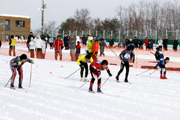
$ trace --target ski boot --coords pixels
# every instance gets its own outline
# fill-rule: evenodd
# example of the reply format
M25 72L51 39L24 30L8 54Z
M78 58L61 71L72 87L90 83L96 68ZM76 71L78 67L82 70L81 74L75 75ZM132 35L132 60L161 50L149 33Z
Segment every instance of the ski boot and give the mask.
M89 82L87 78L88 77L85 77L84 82Z
M115 77L117 82L119 83L119 77L117 76Z
M15 89L14 84L11 83L10 85L10 89Z
M23 89L22 85L20 83L18 86L19 89Z
M164 79L165 78L161 75L160 74L160 79Z
M103 95L103 93L100 88L99 86L97 89L97 93L102 93Z
M83 80L83 76L80 81L83 82L84 78Z
M126 79L123 81L126 83L130 82Z
M89 92L92 93L94 93L93 89L92 91L92 86L89 87Z
M164 73L164 77L162 78L167 79L168 79Z

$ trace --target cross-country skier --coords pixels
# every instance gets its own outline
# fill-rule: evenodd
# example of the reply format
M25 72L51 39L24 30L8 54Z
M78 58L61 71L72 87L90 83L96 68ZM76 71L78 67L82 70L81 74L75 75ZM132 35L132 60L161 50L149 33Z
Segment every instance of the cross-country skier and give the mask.
M98 91L98 93L102 93L102 92L100 88L101 84L101 71L106 70L107 70L107 71L110 77L111 76L113 75L111 74L109 69L108 66L108 61L106 60L101 61L103 62L97 61L93 61L95 62L91 63L90 67L90 71L92 78L90 83L89 92L94 93L93 89L92 88L96 77L98 81L97 93Z
M123 71L124 67L126 67L126 74L124 82L128 82L129 67L129 58L131 57L134 64L135 58L135 54L132 52L131 47L127 47L127 49L123 50L120 54L119 56L121 60L121 63L120 70L117 75L116 78L117 82L119 82L119 76Z
M159 66L161 68L160 75L160 79L167 79L166 74L166 67L165 66L169 61L170 60L169 57L164 58L166 59L160 59L160 60L154 68L157 68ZM164 73L164 77L163 75Z
M158 62L159 60L164 58L164 56L162 50L162 46L161 46L157 48L156 49L155 57Z
M23 87L22 86L23 76L23 72L22 65L26 62L28 62L34 64L34 61L29 59L30 58L27 58L26 54L22 54L21 56L18 56L12 59L11 59L10 63L10 67L12 71L12 74L10 87L11 89L15 89L14 86L14 82L16 75L16 69L18 71L19 75L19 85L18 86L21 90Z
M80 55L80 56L77 61L77 62L81 68L80 74L81 76L81 81L85 81L84 82L88 81L87 77L88 75L88 66L87 62L88 62L92 63L93 61L93 60L90 54L84 54ZM85 69L85 78L83 78L83 77L84 67Z

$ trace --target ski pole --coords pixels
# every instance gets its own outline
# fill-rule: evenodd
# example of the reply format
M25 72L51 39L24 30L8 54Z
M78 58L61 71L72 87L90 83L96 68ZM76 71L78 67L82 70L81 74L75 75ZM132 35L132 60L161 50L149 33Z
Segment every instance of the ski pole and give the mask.
M79 87L76 91L80 89L82 87L88 82L91 80L89 80L87 81Z
M30 77L29 88L31 86L31 82L32 72L32 62L31 65Z
M118 55L110 48L109 48L118 58L119 59Z
M11 79L12 79L13 75L12 75L5 86L6 87Z
M151 75L157 71L157 69L154 69L156 70L149 74Z
M80 68L74 72L67 77L66 76L65 80L74 74L82 68Z
M103 86L107 81L110 77L109 76L103 84L102 84L100 88L104 87Z
M149 71L153 69L155 68L153 68L151 69L149 69L141 73L135 75L137 76L144 73Z
M156 55L152 52L149 53L153 53L151 54Z

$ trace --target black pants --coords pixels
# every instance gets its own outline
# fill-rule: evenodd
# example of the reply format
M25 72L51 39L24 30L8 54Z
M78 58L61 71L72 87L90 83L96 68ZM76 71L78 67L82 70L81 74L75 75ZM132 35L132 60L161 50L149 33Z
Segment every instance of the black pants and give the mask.
M53 43L50 43L50 49L53 49Z
M118 78L119 76L123 71L124 67L126 67L126 73L125 80L127 80L129 73L129 62L124 62L124 64L121 62L120 70L117 75Z
M102 86L101 85L101 73L97 74L99 75L95 75L91 72L93 71L90 71L92 78L90 82L90 86L92 87L94 83L95 79L94 75L95 76L96 76L98 80L97 83L98 87Z
M88 64L83 62L81 62L81 65L85 66L82 68L81 66L81 70L80 73L81 77L83 77L84 67L85 69L85 77L89 76L88 75Z

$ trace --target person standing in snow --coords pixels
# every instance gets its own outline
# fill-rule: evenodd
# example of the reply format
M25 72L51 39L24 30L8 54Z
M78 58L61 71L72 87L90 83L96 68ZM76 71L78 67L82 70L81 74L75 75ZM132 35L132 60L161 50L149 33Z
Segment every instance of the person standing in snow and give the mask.
M97 77L98 83L97 92L99 93L103 93L100 88L101 86L101 71L102 71L106 70L110 77L113 75L111 74L109 69L108 66L108 61L106 60L101 61L103 62L97 61L95 61L91 63L90 67L90 71L92 78L90 82L89 92L94 93L93 88L92 89L95 80Z
M164 50L168 50L168 49L167 46L168 48L167 44L168 46L168 41L167 36L165 36L163 42L163 46Z
M126 40L124 36L123 37L121 40L121 44L123 48L124 47L126 46ZM119 46L118 45L118 47L119 47Z
M113 48L114 42L114 41L112 37L111 38L109 42L111 48L112 46ZM101 39L100 38L100 40L101 40Z
M21 56L18 56L12 59L11 59L10 63L10 67L12 72L11 82L10 87L11 89L15 89L14 86L14 82L16 75L16 71L18 71L19 75L19 83L18 88L22 89L23 87L22 88L23 74L22 65L26 62L28 62L34 64L34 61L29 59L26 54L22 54Z
M158 41L159 48L160 47L162 47L162 44L163 42L161 37Z
M31 42L29 42L29 46L30 56L32 58L34 58L34 53L35 45L33 37L31 38Z
M28 37L27 43L28 51L29 53L29 44L31 41L32 36L34 40L33 32L30 32L29 36Z
M81 81L85 81L89 80L87 79L88 73L88 66L87 62L88 62L92 63L93 61L93 60L90 54L87 54L83 55L83 54L78 58L77 62L79 65L81 69L80 73L81 79ZM85 78L83 78L83 77L84 67L85 69Z
M47 46L47 42L44 35L42 35L41 38L43 43L42 52L42 58L45 59L46 51Z
M52 36L50 35L49 34L49 39L50 49L53 49L53 44L54 40Z
M82 44L86 46L87 42L87 37L86 39L85 35L83 35L82 40Z
M92 57L95 62L97 59L97 58L99 47L98 39L96 38L94 38L95 41L93 47L93 53Z
M40 37L38 34L35 40L35 47L36 51L35 49L36 53L36 58L42 59L42 54L43 42Z
M59 38L62 36L58 35L56 40L54 42L53 46L55 49L55 59L56 61L59 54L60 60L61 62L62 60L62 50L64 46L63 41Z
M100 41L99 46L100 44L100 56L103 56L101 55L105 56L104 52L104 48L106 45L103 38L101 38Z
M76 38L73 34L71 37L71 40L69 42L70 51L71 61L75 61L76 57L75 56L76 42Z
M126 48L128 49L123 50L120 54L119 56L121 60L121 63L120 70L117 75L116 78L116 79L119 84L119 76L123 71L124 67L126 67L126 73L125 77L124 82L128 82L129 68L129 61L130 55L134 64L135 60L135 55L132 51L130 46L128 47Z
M179 44L176 38L177 37L174 37L173 46L173 50L176 51L177 51L178 44Z
M11 56L11 51L13 51L13 56L16 56L15 50L16 40L14 39L14 35L11 35L11 38L9 42L10 47L9 48L9 56Z
M159 66L161 70L160 73L160 79L167 79L166 74L166 69L165 65L170 62L168 61L170 60L169 57L164 58L166 59L161 59L154 68L154 69L158 67ZM164 73L164 77L163 75Z
M150 37L148 41L149 45L149 50L153 50L153 41L151 37Z
M69 50L69 45L70 37L68 33L67 36L64 37L64 40L65 50Z
M81 46L79 41L78 40L76 47L76 60L77 60L81 52Z
M149 50L149 41L147 36L145 39L145 41L146 51Z
M89 42L87 43L88 53L92 55L93 53L93 48L94 44L93 37L89 37Z

